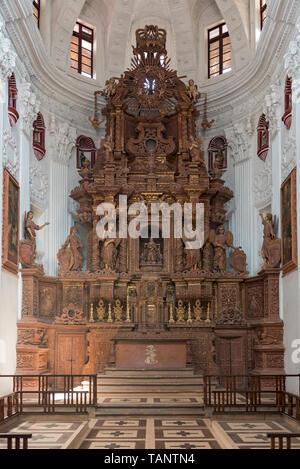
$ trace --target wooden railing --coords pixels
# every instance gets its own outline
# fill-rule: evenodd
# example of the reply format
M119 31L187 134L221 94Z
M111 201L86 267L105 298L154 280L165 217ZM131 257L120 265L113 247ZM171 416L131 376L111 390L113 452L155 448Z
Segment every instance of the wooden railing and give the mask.
M20 396L16 393L14 393L9 395L1 397L0 400L0 422L17 414L20 412Z
M0 439L6 439L7 441L7 449L10 450L14 449L18 450L23 449L28 449L28 440L32 438L32 434L0 434ZM13 442L15 443L13 446ZM21 444L22 441L22 446Z
M292 449L292 440L296 438L300 438L300 433L270 433L266 435L270 440L270 449L274 450L277 449L281 450L285 449L289 450Z
M93 406L97 404L97 375L74 375L16 376L12 376L0 376L0 386L1 384L1 378L11 379L13 391L11 395L0 398L0 423L6 419L17 414L23 414L27 412L31 412L34 406L35 412L48 413L56 413L62 411L67 407L71 407L77 413L86 413L89 406ZM84 386L81 385L84 381Z
M269 410L273 410L290 416L300 421L300 397L287 392L288 381L296 380L300 395L300 375L249 376L244 376L204 376L203 383L204 404L208 407L213 407L214 413L221 413L239 410L249 413Z

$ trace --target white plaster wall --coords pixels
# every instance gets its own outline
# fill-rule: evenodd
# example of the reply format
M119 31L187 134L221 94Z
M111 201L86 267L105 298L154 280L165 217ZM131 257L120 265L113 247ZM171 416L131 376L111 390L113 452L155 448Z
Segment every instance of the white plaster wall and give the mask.
M0 314L0 375L11 375L15 374L16 368L16 352L17 330L16 326L18 311L18 278L17 276L6 271L2 270L0 278L0 295L1 299ZM0 396L8 394L12 391L12 384L10 379L0 379Z

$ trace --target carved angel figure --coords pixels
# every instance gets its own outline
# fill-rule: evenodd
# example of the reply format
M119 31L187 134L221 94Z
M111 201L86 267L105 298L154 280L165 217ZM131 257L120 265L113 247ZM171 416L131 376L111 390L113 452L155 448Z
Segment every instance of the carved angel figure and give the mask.
M236 249L233 245L233 236L231 232L226 233L224 227L220 226L217 231L211 230L210 237L210 241L214 248L214 270L217 271L222 272L226 271L226 248L229 247Z
M194 104L200 99L201 95L202 94L198 91L198 87L195 83L194 80L190 79L189 82L188 86L187 84L187 89L188 95Z
M105 88L101 93L101 95L108 99L108 100L116 94L117 87L118 83L116 79L115 78L111 78L105 82Z
M66 272L82 270L83 264L83 257L80 251L84 246L80 239L77 235L77 231L76 227L72 227L70 231L70 235L68 237L66 241L60 250L57 255L58 261L61 268L61 272Z
M265 265L271 267L276 267L279 263L281 259L281 242L279 238L275 234L276 216L274 216L274 221L272 214L268 213L265 217L261 214L260 214L264 229L263 243L261 253Z

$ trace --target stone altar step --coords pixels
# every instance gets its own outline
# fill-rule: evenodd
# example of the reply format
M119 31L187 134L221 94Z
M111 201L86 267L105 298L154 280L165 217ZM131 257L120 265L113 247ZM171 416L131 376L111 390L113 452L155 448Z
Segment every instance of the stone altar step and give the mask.
M162 416L191 415L204 417L205 411L201 393L153 393L149 394L139 393L130 394L126 392L117 394L103 394L98 397L98 405L96 409L96 416L138 416L142 415L149 416L153 415Z
M106 368L103 373L97 376L126 377L140 377L141 375L149 377L152 376L161 376L168 377L166 376L187 377L195 377L193 368L187 368L165 369L124 369L110 368Z
M201 392L203 389L203 380L202 376L194 375L192 369L156 370L114 370L110 369L98 375L97 382L98 396L104 393L109 393L113 394L117 393L164 393Z

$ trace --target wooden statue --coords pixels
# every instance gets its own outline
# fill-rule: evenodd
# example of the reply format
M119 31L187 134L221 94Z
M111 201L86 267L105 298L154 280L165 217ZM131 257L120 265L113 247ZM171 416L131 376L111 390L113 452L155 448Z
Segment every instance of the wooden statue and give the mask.
M119 245L121 242L121 240L118 240L109 238L103 241L102 252L102 260L105 269L114 270L116 269L117 265L118 250L117 249Z
M36 251L36 231L39 231L50 224L47 222L41 226L37 225L33 220L33 213L34 212L30 211L26 214L25 212L24 229L24 235L25 241L20 241L19 245L20 257L21 264L25 267L30 267L35 265Z
M222 272L226 271L226 248L229 247L235 249L233 245L233 236L231 232L226 233L224 227L222 226L218 228L217 233L213 230L211 232L210 239L211 243L214 247L214 270L217 271Z
M90 180L91 176L92 178L93 171L90 167L90 161L84 155L81 161L82 168L78 171L78 172L83 179L86 180Z
M142 261L144 264L153 265L158 265L162 263L162 256L159 243L157 245L153 239L154 238L150 238L149 242L144 244L144 249L142 253Z
M80 250L84 247L79 237L76 235L77 231L76 227L71 227L70 234L67 239L65 243L58 253L57 256L59 264L61 268L60 273L64 273L73 271L75 272L79 270L81 271L83 266L83 257Z
M195 83L194 80L190 79L189 82L188 86L187 84L187 89L188 95L194 104L196 104L200 98L201 97L201 93L198 91L198 87Z
M222 176L224 165L224 154L222 150L220 149L219 149L215 157L214 166L212 171L211 172L214 178L219 178Z
M189 150L192 162L197 163L199 163L201 167L206 167L206 163L203 157L203 153L201 149L201 146L202 142L200 138L191 137L189 141Z
M261 214L260 214L264 228L264 235L262 248L261 253L262 257L264 261L264 267L274 268L280 263L281 259L281 240L275 235L275 231L276 217L274 217L274 222L272 214L268 213L265 217Z

